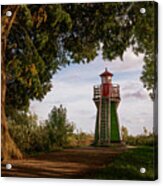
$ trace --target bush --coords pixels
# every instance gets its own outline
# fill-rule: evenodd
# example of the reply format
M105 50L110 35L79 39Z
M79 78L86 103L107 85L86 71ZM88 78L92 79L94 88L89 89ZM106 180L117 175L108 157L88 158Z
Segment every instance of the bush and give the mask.
M80 147L84 146L88 146L92 144L94 140L94 138L93 134L89 134L85 133L82 131L78 132L78 130L76 134L74 134L76 139L76 146Z
M63 148L69 146L70 146L71 139L73 138L74 124L69 122L67 119L66 113L66 109L61 106L59 108L55 107L54 107L49 115L49 119L42 123L38 123L37 116L34 114L23 112L17 111L15 110L13 115L11 116L13 117L8 117L9 131L13 139L21 151L25 154L29 154L37 152L45 152Z
M69 145L69 139L73 134L74 128L74 124L69 122L67 119L67 112L66 108L63 108L61 104L59 108L55 107L54 107L49 115L48 120L46 122L46 127L48 131L48 137L51 143L51 146L56 147L61 147L63 148Z
M74 123L72 123L67 120L66 109L61 106L59 107L60 108L54 107L49 115L48 120L45 121L41 123L38 123L37 116L34 114L24 112L14 111L12 117L8 117L8 121L9 131L13 139L21 151L25 154L34 154L40 152L47 152L56 150L69 147L77 147L86 146L90 145L93 141L93 137L94 138L92 134L87 134L81 131L76 133L74 133Z
M128 134L128 129L124 126L122 126L121 129L122 141L123 141L128 145L136 145L134 146L138 145L151 146L157 145L157 136L152 133L148 132L149 131L145 128L147 127L143 127L144 133L140 135L135 136L129 135Z
M47 131L45 126L38 125L37 122L36 117L35 115L18 113L20 114L16 113L19 115L19 122L14 120L8 120L9 127L9 131L13 139L21 151L25 154L30 154L34 152L50 151L49 150L49 146L48 131ZM21 120L20 117L22 114L23 116L23 118Z
M155 141L155 136L152 134L147 135L149 136L144 135L132 136L133 135L127 136L126 141L125 139L126 144L131 145L141 145L150 146L154 146L156 142Z

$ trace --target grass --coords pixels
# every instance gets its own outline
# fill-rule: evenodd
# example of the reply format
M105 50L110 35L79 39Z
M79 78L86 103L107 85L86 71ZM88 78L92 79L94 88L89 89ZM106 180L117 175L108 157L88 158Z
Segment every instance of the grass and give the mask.
M157 162L155 162L154 153L154 149L153 147L141 146L142 147L128 148L130 149L126 152L125 152L114 159L112 163L108 165L104 168L91 175L92 178L101 179L121 180L152 180L150 181L158 179L157 178L156 169L155 165L156 167ZM140 173L140 168L143 167L147 170L146 171L144 174Z

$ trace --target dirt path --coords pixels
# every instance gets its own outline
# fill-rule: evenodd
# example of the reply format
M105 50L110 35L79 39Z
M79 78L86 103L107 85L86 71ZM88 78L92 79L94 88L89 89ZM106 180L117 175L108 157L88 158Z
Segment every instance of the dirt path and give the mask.
M127 149L126 148L122 146L119 146L115 147L109 147L103 148L100 147L96 148L92 147L73 149L68 149L58 152L49 153L21 160L12 160L7 162L3 162L2 165L2 176L23 177L42 177L65 178L85 178L89 177L89 174L91 174L99 169L104 167L107 164L111 162L114 157L123 152ZM10 170L6 170L6 163L8 163L12 164L12 169Z

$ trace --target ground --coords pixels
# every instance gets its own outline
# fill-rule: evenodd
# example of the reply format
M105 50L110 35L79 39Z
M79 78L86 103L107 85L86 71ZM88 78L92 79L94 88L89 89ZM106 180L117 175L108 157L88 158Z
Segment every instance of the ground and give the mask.
M2 163L2 176L10 177L42 177L65 178L89 178L100 169L104 168L107 164L111 163L113 159L120 154L127 150L125 146L117 146L113 147L89 147L74 149L66 149L62 151L54 152L35 156L21 160L14 160L6 161ZM8 163L12 164L12 170L6 170L6 164Z

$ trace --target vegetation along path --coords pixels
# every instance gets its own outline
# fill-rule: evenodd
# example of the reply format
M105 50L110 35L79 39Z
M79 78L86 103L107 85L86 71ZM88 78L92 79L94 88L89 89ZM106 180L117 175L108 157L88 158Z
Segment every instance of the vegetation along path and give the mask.
M112 159L127 149L123 146L116 146L114 147L89 147L74 149L66 149L62 151L53 152L35 156L21 160L17 160L3 161L2 166L2 176L21 177L43 177L66 178L86 178L88 177L100 169L105 167L107 164L111 163ZM8 170L6 170L6 164L8 163L12 164L12 169Z

